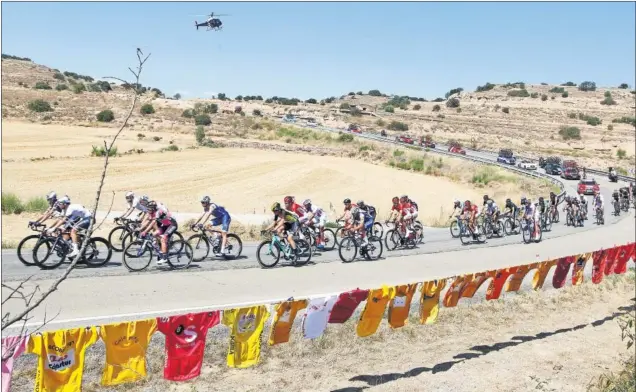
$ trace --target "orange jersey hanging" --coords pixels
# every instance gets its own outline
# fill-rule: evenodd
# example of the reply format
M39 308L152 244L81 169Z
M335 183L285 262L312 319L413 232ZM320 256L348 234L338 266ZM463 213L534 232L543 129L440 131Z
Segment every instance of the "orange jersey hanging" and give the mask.
M420 309L420 324L431 324L435 323L438 317L439 307L441 292L445 287L446 283L446 279L439 280L436 280L423 283L421 288Z
M393 328L399 328L405 325L408 317L413 296L417 288L417 283L414 284L395 286L395 295L391 300L389 305L388 318L389 325Z

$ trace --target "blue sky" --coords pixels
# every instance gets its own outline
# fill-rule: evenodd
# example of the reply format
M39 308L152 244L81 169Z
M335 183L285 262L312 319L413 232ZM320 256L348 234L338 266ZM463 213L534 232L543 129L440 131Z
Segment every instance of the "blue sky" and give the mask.
M384 92L433 99L458 86L470 90L487 82L559 83L592 80L599 86L615 86L621 83L635 84L635 4L631 3L350 3L152 3L148 2L86 3L68 2L3 3L2 8L2 53L32 58L39 64L97 77L108 75L127 77L127 67L135 64L135 48L153 53L141 79L143 85L156 87L168 94L179 92L186 96L208 96L222 91L232 97L239 94L320 99L353 91L378 89ZM193 21L212 11L232 15L223 18L224 30L220 32L196 31Z

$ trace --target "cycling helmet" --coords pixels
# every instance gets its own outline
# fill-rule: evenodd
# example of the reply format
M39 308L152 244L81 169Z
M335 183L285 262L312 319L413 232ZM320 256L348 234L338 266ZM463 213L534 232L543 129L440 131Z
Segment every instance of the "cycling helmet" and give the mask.
M131 201L134 199L134 193L131 191L127 191L129 192L126 192L125 196L126 200Z
M392 203L395 204L399 203L399 198L397 197L393 197L392 199Z
M585 200L585 196L582 194L581 193L580 198L583 202Z
M154 201L149 201L147 204L147 208L150 210L156 210L157 208L157 203Z
M550 196L556 196L554 192L552 190L550 193Z
M271 211L273 212L280 211L282 209L280 203L276 202L271 206Z
M143 195L140 199L140 203L143 205L147 205L150 201L149 197L147 195Z
M303 206L307 206L312 204L312 201L309 199L307 199L303 201Z
M539 197L539 201L540 203L544 203L544 198L543 197Z
M294 201L294 197L292 196L286 196L284 199L284 203L287 204L292 204Z
M484 195L483 198L484 202L485 201L489 200L489 196L488 195Z
M470 207L471 203L469 200L467 200L464 202L464 206L466 207Z
M354 216L359 214L360 213L360 209L358 207L354 207L351 211L351 214L354 215Z
M203 204L208 204L212 201L211 200L209 196L205 196L199 201Z
M528 200L524 197L522 197L520 203L521 204L523 205L526 204L527 201L530 201Z
M54 205L57 201L57 196L55 192L53 191L52 191L46 195L46 200L48 201L49 205L50 206Z
M57 202L58 205L62 205L64 204L69 205L70 203L70 198L67 196L63 196L65 197L60 198Z
M490 207L493 203L493 200L489 199L488 201L487 199L487 203Z
M364 207L364 201L361 200L357 202L357 205L361 207Z
M400 200L407 200L408 198L408 196L406 195L402 195L400 198Z
M460 201L456 199L455 201L454 199L454 205L455 207L459 207L461 205L461 201Z
M506 205L512 204L512 202L510 198L507 198L506 201Z
M343 204L351 204L351 200L349 198L345 198L347 199L344 199Z

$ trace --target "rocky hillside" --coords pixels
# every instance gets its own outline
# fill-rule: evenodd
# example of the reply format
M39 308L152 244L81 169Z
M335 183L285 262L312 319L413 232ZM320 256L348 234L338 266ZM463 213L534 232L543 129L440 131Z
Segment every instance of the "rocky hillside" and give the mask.
M136 108L131 124L135 129L194 133L196 114L208 114L212 120L205 130L213 134L234 133L251 117L249 124L268 119L276 119L290 112L300 119L312 118L325 125L344 128L351 123L358 123L365 132L379 132L385 128L391 137L404 133L417 137L429 134L435 141L444 142L454 139L471 148L497 150L504 146L527 155L546 155L555 154L574 158L584 165L592 167L620 166L626 171L634 167L636 105L634 91L627 88L597 88L583 92L578 85L526 85L522 83L503 85L485 84L476 93L457 89L449 91L448 97L431 102L418 98L384 96L375 90L374 95L354 93L313 103L299 102L284 99L257 101L205 99L185 100L165 99L158 88L144 93L140 104L153 106L144 113ZM89 126L118 126L129 109L131 90L114 83L101 82L69 71L52 69L32 62L2 58L2 119ZM98 122L97 113L111 109L114 119L109 122ZM34 106L36 100L46 101L51 108ZM249 136L250 128L241 133ZM237 113L237 105L242 113Z

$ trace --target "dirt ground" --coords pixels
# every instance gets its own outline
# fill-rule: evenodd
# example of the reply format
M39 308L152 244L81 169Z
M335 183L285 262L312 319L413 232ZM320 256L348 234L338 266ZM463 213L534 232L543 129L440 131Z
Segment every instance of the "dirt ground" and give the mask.
M511 293L498 300L467 305L460 304L455 308L441 308L437 324L427 326L418 325L416 312L412 310L409 324L399 330L390 330L384 320L377 334L361 339L355 335L356 316L343 325L329 325L324 336L314 341L304 340L298 331L293 331L290 343L272 347L263 344L261 364L249 369L229 369L225 362L228 338L226 327L217 326L209 331L201 376L193 381L181 383L167 382L162 379L163 356L163 336L158 333L154 335L147 355L149 378L144 382L109 388L99 386L104 353L103 343L99 342L87 350L87 366L82 390L87 392L108 391L278 391L282 390L347 392L370 391L564 391L581 392L603 373L620 370L620 362L630 354L621 338L617 318L634 310L635 274L631 271L624 275L608 277L599 286L588 282L580 286L548 291ZM13 392L31 391L34 374L35 356L23 355L17 360L12 385ZM266 343L267 327L263 339Z

